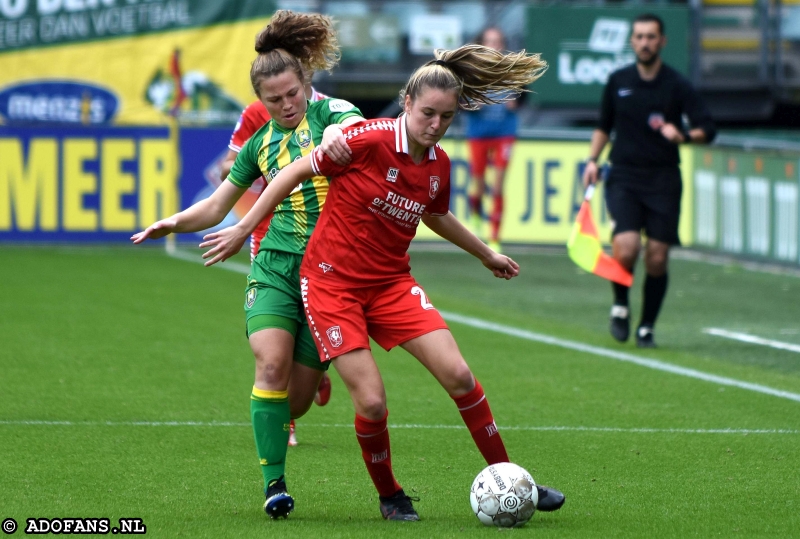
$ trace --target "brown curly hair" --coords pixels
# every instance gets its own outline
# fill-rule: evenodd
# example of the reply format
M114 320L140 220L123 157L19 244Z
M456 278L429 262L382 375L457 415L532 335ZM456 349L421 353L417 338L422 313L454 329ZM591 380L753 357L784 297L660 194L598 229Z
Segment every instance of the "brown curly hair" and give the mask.
M259 96L259 84L262 80L282 73L288 69L293 70L302 81L306 82L315 70L329 70L337 64L340 57L339 47L331 18L323 15L295 13L288 10L278 10L272 17L269 24L256 36L255 49L258 55L251 65L250 78L255 93Z

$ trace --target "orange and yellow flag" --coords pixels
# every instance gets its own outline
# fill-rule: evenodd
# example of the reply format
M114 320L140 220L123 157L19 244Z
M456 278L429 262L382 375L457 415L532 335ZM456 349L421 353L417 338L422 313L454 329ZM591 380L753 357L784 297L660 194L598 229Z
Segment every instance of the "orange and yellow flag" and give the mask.
M631 286L633 281L633 275L616 260L603 251L594 221L591 208L590 201L594 191L593 185L588 188L570 235L567 245L568 253L575 264L586 271L611 281L627 286Z

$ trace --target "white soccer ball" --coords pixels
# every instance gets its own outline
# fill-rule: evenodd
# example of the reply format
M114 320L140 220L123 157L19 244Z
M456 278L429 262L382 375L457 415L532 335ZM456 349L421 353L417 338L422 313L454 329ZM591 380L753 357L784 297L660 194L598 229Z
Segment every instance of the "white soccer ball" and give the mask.
M484 525L502 527L519 527L527 523L534 514L538 500L538 494L534 480L528 472L516 464L510 463L498 463L487 467L478 474L472 485L470 493L470 503L475 514Z

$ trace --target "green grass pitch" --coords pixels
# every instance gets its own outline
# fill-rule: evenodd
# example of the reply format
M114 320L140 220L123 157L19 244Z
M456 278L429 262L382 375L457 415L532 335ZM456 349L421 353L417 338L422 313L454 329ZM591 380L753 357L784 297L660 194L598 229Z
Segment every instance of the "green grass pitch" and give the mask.
M486 392L512 459L529 470L537 481L564 490L568 503L556 514L537 513L523 529L501 530L483 527L471 512L467 496L473 477L485 466L450 399L427 372L403 351L375 351L387 388L395 472L408 493L419 497L420 523L383 522L354 434L352 404L335 372L332 402L298 420L299 446L289 449L287 475L297 508L288 521L271 522L262 511L261 477L248 421L253 364L243 329L244 275L168 257L160 247L27 247L2 245L0 275L0 519L15 518L22 530L28 517L140 517L153 537L414 537L493 537L498 533L540 538L800 537L800 401L800 354L703 334L702 328L716 327L800 345L800 278L673 259L669 292L656 333L659 349L647 352L615 343L606 332L611 293L607 283L578 271L564 255L536 252L515 256L522 266L522 276L509 282L494 279L475 259L456 253L414 252L412 270L440 311L592 347L583 350L533 341L451 321L451 330ZM653 361L642 365L620 360L620 352ZM634 321L640 312L639 280L633 293ZM732 385L699 379L697 372L736 382ZM680 367L682 375L651 366Z

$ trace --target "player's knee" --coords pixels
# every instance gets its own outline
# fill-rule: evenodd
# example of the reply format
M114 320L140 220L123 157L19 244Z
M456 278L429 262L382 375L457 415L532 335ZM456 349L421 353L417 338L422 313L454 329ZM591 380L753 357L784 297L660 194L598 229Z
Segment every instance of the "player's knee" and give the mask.
M269 387L279 386L285 388L288 386L290 370L290 365L285 365L286 362L274 357L257 355L256 358L256 381L264 383Z
M377 394L360 395L356 404L357 408L357 413L361 416L372 421L379 421L386 415L386 402L385 395L381 395Z
M455 397L465 395L474 389L475 385L475 379L469 367L466 362L462 360L452 371L448 377L446 390L450 396Z
M301 417L307 413L311 406L313 402L313 394L310 399L308 398L293 398L291 390L289 393L290 413L292 419L297 419Z

